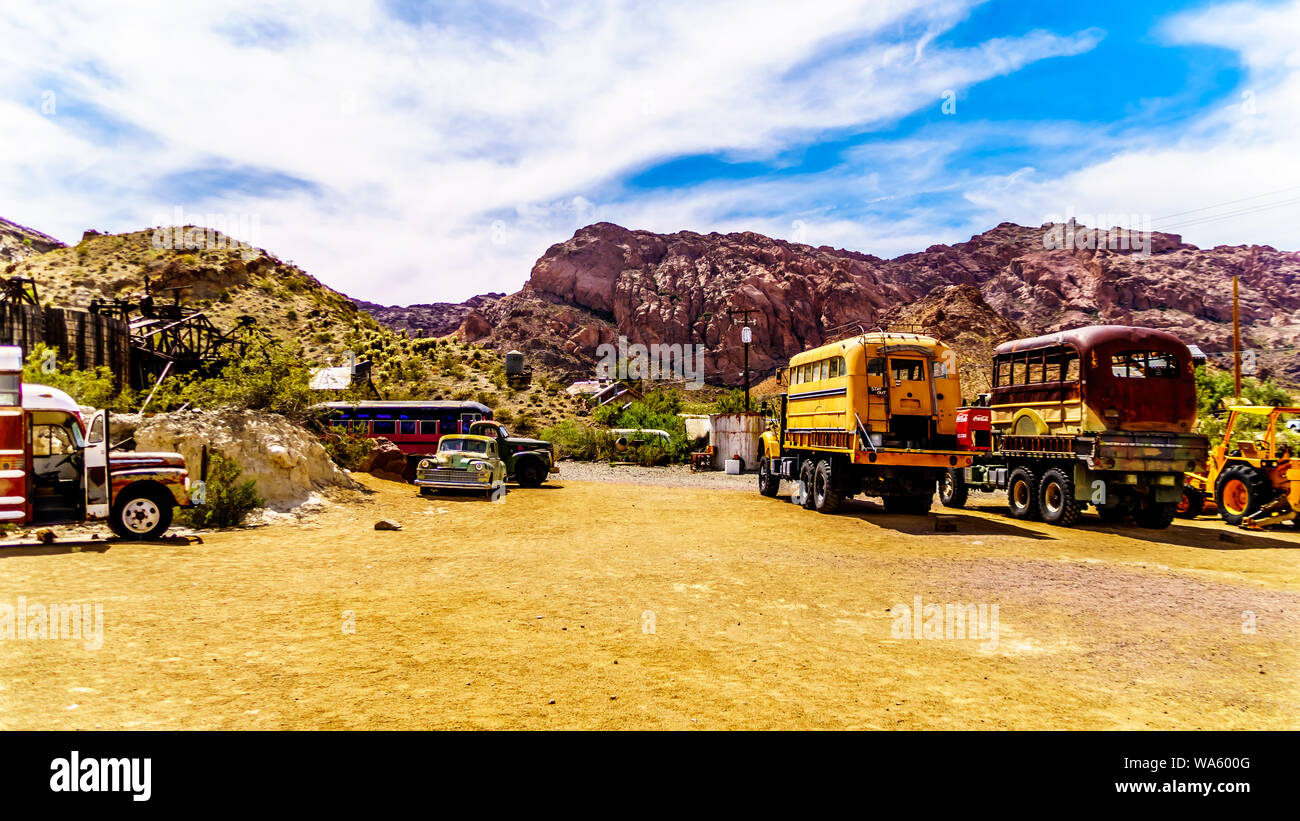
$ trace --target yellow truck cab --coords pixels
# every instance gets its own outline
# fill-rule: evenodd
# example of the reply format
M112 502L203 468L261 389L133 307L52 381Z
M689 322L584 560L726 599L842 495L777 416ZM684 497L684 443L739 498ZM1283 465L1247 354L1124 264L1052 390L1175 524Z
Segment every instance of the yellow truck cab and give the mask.
M860 493L882 497L886 511L922 515L929 512L938 480L951 468L970 465L971 454L957 449L956 412L961 403L957 359L949 347L929 336L881 331L856 335L795 355L781 375L780 417L763 437L763 455L759 467L760 493L774 497L783 478L796 484L792 501L821 512L834 512L844 499Z

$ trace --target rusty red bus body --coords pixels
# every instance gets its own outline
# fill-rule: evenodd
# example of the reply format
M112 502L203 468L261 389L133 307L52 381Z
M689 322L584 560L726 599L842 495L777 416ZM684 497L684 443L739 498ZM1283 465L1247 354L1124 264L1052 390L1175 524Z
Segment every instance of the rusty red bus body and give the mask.
M1040 518L1055 524L1073 524L1082 506L1092 504L1105 519L1116 520L1132 515L1142 526L1167 527L1181 494L1181 474L1205 463L1209 440L1192 432L1197 415L1194 365L1189 349L1174 335L1154 329L1124 326L1098 326L1073 329L1005 343L994 350L992 391L980 405L959 409L957 419L961 445L980 454L973 465L946 478L940 500L956 508L964 503L966 488L1007 489L1013 517Z

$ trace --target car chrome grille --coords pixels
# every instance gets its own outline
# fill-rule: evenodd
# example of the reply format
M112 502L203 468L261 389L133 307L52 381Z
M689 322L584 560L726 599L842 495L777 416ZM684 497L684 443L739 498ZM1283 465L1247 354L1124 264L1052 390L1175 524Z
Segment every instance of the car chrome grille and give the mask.
M481 481L480 477L488 475L486 471L477 471L455 468L430 468L428 469L418 469L416 475L417 481L440 482L454 482L461 483Z

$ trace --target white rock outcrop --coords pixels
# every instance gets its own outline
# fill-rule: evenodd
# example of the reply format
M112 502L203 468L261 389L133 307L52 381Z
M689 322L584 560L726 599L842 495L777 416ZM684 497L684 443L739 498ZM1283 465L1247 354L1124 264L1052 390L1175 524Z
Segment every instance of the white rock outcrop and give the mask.
M113 439L120 442L133 427L136 450L145 451L176 451L182 454L193 479L199 478L202 448L206 444L211 452L235 460L243 468L243 477L256 480L259 493L266 498L269 509L283 512L320 499L319 491L335 488L359 489L360 485L332 461L316 436L309 431L276 414L227 408L213 411L186 411L148 416L115 416L113 420Z

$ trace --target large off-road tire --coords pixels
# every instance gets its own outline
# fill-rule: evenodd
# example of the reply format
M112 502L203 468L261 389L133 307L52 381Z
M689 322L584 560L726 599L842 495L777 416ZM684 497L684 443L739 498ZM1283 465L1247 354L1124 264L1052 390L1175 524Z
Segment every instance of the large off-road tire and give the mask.
M815 509L815 501L813 492L815 479L814 475L815 471L815 464L810 460L806 460L801 463L800 470L800 479L803 483L804 496L802 506L805 509L811 510Z
M1014 519L1029 520L1037 518L1039 514L1038 495L1038 484L1034 473L1027 468L1019 467L1012 471L1009 478L1007 491L1010 514Z
M769 459L765 457L759 460L759 472L758 481L760 494L767 497L774 497L778 494L780 482L780 476L772 472Z
M1229 524L1238 525L1247 517L1258 511L1269 499L1272 486L1262 472L1248 465L1232 465L1221 472L1216 482L1215 500L1222 518Z
M827 460L818 461L815 469L813 491L814 507L818 512L828 514L835 513L839 508L843 500L842 494L834 487L831 463Z
M1039 509L1044 522L1065 527L1072 526L1079 517L1081 505L1075 498L1075 488L1073 479L1066 470L1059 468L1051 468L1044 472L1039 484L1038 495Z
M1168 528L1174 519L1177 506L1177 502L1152 502L1147 507L1139 509L1134 514L1135 522L1142 527L1152 529L1163 529Z
M173 518L174 499L164 490L157 488L147 488L137 489L127 488L113 504L108 522L111 529L120 538L126 540L154 540L160 538L170 526Z
M910 495L888 496L881 497L886 513L923 516L928 514L933 502L933 493L923 495Z
M1180 518L1193 519L1201 515L1204 511L1206 500L1205 494L1198 490L1185 484L1182 489L1182 497L1176 506L1175 515Z
M516 481L521 487L532 488L540 486L545 480L547 473L546 467L537 458L527 458L517 463L515 477Z
M948 508L964 508L968 499L969 489L964 480L964 471L959 469L948 469L939 484L939 498L942 505Z

